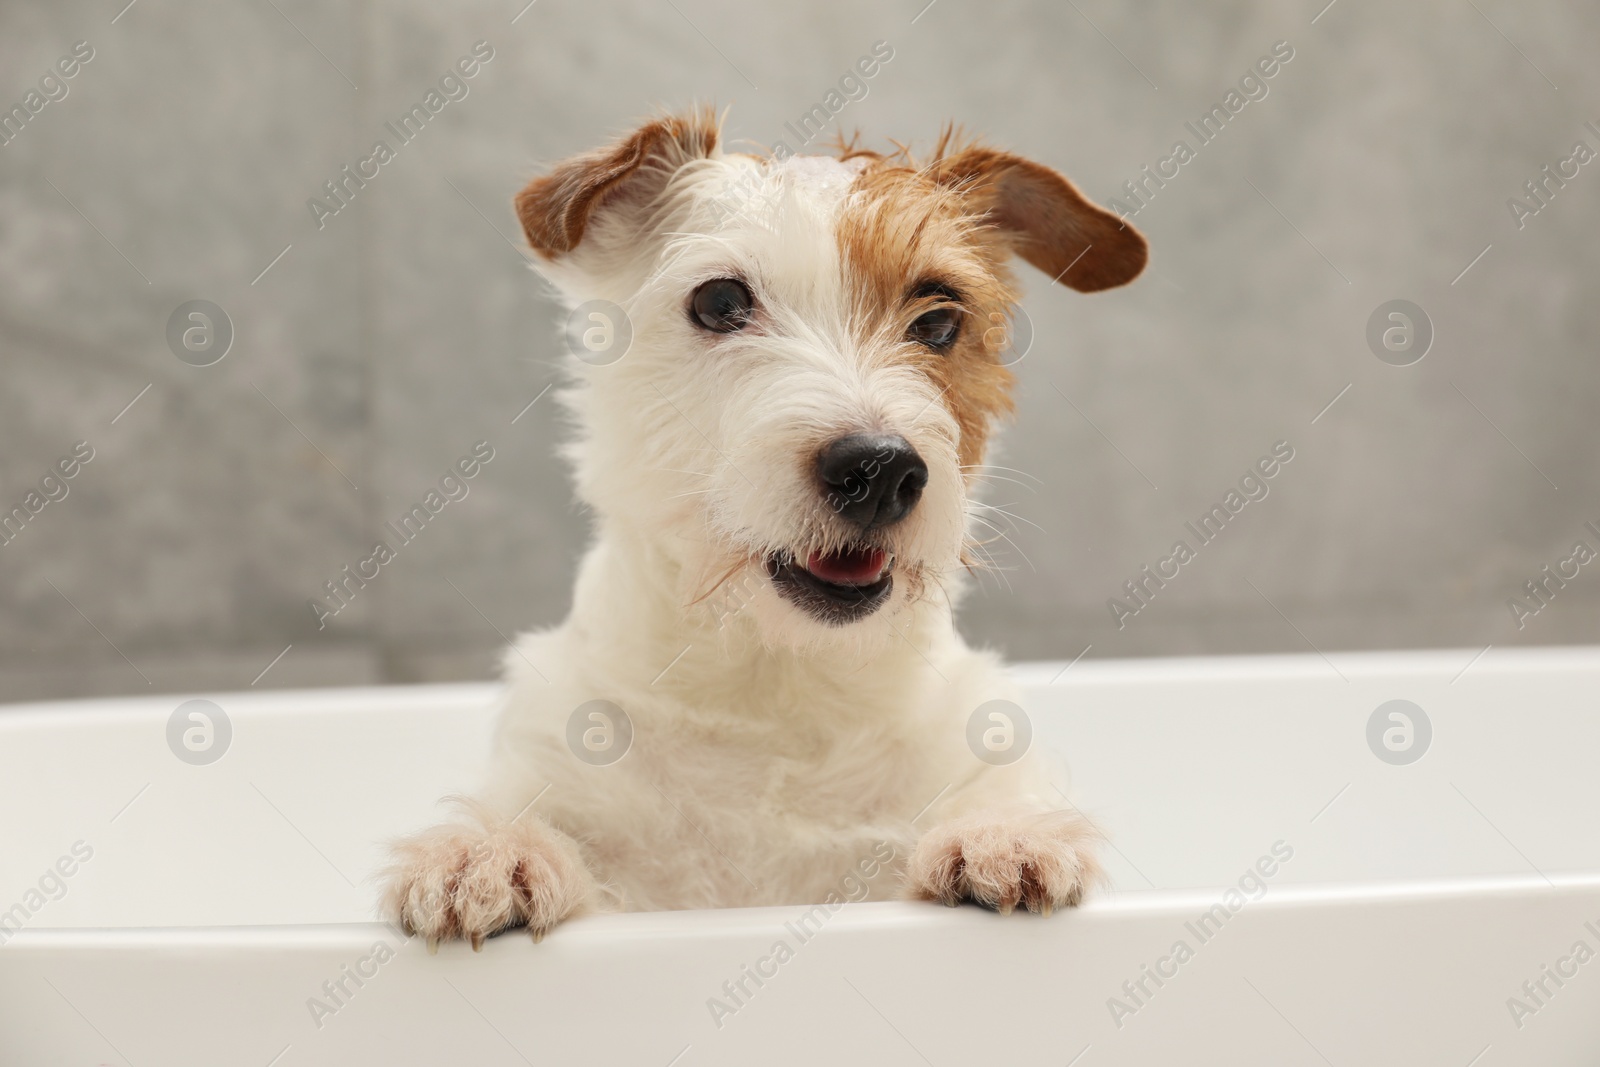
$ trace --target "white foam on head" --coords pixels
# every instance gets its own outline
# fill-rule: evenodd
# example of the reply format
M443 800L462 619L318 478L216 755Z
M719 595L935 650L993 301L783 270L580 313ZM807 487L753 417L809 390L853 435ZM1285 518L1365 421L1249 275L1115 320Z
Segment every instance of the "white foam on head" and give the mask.
M832 156L816 155L797 155L775 165L790 175L799 182L829 192L841 192L850 185L868 162L867 157L857 157L848 161L842 161Z

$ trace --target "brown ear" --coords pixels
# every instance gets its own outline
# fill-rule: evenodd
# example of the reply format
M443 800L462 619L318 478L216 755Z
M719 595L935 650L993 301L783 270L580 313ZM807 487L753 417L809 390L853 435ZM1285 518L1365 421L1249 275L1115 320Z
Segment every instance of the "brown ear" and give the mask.
M630 205L646 208L662 190L673 173L687 161L710 157L716 150L719 130L710 112L698 112L685 117L671 116L651 121L612 146L569 159L557 165L550 173L532 181L513 200L530 245L548 260L578 248L593 213L603 205Z
M1009 238L1013 251L1039 270L1077 290L1091 293L1131 282L1144 268L1148 257L1145 239L1125 221L1086 200L1066 178L1050 168L1012 154L984 147L966 147L934 162L931 173L939 182L959 189Z

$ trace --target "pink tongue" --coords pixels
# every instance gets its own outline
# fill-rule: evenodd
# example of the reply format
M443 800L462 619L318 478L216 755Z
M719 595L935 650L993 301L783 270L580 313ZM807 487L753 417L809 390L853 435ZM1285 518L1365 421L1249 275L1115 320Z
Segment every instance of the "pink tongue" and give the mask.
M885 566L887 558L884 551L877 549L854 549L827 556L814 552L809 556L806 565L808 571L817 577L836 584L857 585L871 584L879 579Z

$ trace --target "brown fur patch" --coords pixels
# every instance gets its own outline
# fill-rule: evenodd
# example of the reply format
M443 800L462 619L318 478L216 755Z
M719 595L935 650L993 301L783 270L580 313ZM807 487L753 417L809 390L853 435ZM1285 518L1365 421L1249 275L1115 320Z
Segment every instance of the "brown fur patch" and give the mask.
M958 454L963 465L980 464L993 421L1011 410L1012 372L999 361L1003 332L992 328L1003 323L1016 299L1005 243L981 226L959 194L933 181L924 171L895 156L873 160L856 179L851 198L839 220L837 233L852 293L851 317L862 344L897 346L897 354L922 369L934 381L959 427ZM906 330L917 316L947 301L912 295L924 283L940 283L960 294L964 315L959 335L950 348L940 353L904 340Z
M960 141L955 129L944 130L929 161L919 164L905 145L886 155L859 147L855 136L836 145L840 160L866 159L839 221L837 235L848 274L854 284L852 315L862 343L895 344L937 383L960 428L959 457L964 467L980 463L994 420L1012 410L1012 372L1000 362L1017 293L1008 261L1014 253L1074 289L1093 291L1127 283L1141 271L1147 258L1145 239L1115 216L1087 202L1065 178L1047 167L999 150ZM966 315L955 345L941 353L901 341L914 318L947 300L913 295L925 283L939 283L956 291Z

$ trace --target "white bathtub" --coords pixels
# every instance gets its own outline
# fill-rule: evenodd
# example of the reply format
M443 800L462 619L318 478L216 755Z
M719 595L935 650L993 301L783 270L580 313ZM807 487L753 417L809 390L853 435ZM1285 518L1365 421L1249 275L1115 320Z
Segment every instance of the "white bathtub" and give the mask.
M229 716L233 735L221 760L200 766L177 759L166 740L177 697L9 706L0 712L0 916L23 929L0 934L0 1065L241 1065L794 1064L1317 1065L1590 1065L1600 1062L1600 958L1576 960L1576 943L1600 952L1600 648L1550 650L1395 654L1091 662L1020 667L1037 742L1069 752L1076 795L1112 832L1115 890L1052 919L910 904L856 904L797 928L801 908L611 916L572 921L537 945L521 934L429 954L371 918L380 840L434 821L438 796L473 784L488 735L487 685L208 695ZM1420 705L1433 726L1426 755L1405 765L1381 760L1368 745L1368 718L1395 698ZM1270 872L1230 899L1223 893L1257 864Z

